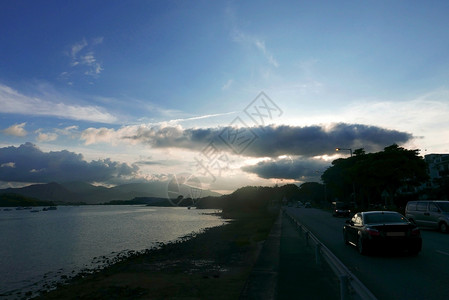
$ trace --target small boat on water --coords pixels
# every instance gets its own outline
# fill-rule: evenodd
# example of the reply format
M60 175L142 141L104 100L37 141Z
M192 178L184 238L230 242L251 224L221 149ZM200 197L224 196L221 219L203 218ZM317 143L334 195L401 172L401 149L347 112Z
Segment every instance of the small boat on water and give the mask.
M17 210L28 210L32 208L30 207L26 207L20 206L15 209Z
M56 206L53 206L49 207L43 208L43 211L56 210L57 210L57 207Z

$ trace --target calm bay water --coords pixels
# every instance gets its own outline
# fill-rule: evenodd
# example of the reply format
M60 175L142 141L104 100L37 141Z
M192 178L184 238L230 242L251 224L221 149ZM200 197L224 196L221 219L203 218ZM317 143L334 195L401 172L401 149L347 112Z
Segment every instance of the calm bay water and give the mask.
M27 291L37 290L66 276L72 276L84 269L91 269L104 265L104 257L109 258L115 257L120 253L131 251L141 251L155 247L159 243L169 242L191 233L200 231L206 228L223 225L224 221L217 216L208 214L213 210L200 210L175 207L164 208L158 207L134 206L59 206L57 210L49 211L32 212L25 210L0 211L0 295L16 295L20 291L22 296Z

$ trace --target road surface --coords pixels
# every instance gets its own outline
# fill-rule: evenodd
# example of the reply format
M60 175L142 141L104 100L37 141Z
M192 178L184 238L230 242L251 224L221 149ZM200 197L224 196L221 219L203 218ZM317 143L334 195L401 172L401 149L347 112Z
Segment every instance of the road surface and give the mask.
M333 217L330 212L312 208L304 208L286 207L287 212L304 225L351 270L379 300L395 300L400 299L415 300L430 299L434 300L443 299L449 299L449 235L429 230L421 230L423 241L423 250L416 256L410 256L406 254L388 254L364 256L359 254L356 248L343 243L342 229L346 219Z

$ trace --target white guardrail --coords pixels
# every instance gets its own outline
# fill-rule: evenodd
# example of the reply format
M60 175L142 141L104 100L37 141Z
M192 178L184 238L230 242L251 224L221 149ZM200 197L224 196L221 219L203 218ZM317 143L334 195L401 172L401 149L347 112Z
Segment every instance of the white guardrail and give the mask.
M340 300L378 300L366 287L331 251L314 236L310 230L309 230L297 220L283 209L284 214L288 216L292 222L294 222L299 231L304 234L307 247L311 243L313 243L315 247L315 254L316 262L319 266L323 259L328 264L340 281Z

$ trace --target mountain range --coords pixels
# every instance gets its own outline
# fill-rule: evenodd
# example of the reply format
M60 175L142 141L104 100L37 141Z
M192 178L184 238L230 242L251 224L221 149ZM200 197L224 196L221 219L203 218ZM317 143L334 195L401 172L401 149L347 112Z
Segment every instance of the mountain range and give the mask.
M139 197L166 199L173 196L180 196L172 191L168 191L168 184L163 182L134 183L121 185L109 188L102 186L97 186L84 182L76 182L58 183L54 182L43 184L35 184L20 188L12 188L0 189L0 194L16 194L47 201L51 201L58 204L100 204L118 200L126 201ZM207 190L201 190L201 197L214 196L221 196L221 194ZM179 186L177 190L182 191L188 191L189 187L183 186ZM189 198L188 193L185 193L184 198Z

